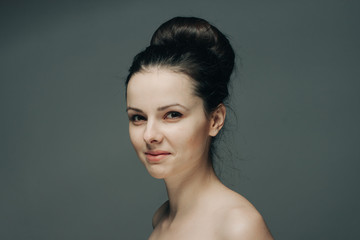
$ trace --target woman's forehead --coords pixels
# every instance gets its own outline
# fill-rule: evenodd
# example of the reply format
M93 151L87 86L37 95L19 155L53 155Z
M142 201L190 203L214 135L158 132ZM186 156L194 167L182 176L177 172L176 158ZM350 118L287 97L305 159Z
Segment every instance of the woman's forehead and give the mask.
M180 101L186 102L195 98L194 91L193 81L188 77L184 74L180 73L176 73L170 70L167 70L154 68L149 70L140 72L133 75L129 82L127 89L127 101L130 102L156 101L164 103L175 100Z

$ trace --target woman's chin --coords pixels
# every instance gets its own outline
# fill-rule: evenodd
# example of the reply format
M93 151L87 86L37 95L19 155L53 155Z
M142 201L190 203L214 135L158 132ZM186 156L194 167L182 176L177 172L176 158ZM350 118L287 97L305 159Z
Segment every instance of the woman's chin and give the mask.
M166 173L165 173L164 169L160 169L159 167L150 166L149 168L147 165L147 170L150 175L154 178L159 179L164 179L166 177Z
M164 179L165 178L165 174L154 172L149 172L149 173L153 178L160 179Z
M164 179L165 177L160 175L156 175L150 174L153 178L158 179Z

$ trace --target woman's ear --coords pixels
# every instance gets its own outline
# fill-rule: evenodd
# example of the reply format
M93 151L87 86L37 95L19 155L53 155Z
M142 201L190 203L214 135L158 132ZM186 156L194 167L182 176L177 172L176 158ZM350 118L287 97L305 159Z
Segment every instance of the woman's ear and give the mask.
M210 125L209 134L210 136L215 137L216 136L223 126L225 122L226 112L226 107L222 103L218 105L218 107L211 113L210 120Z

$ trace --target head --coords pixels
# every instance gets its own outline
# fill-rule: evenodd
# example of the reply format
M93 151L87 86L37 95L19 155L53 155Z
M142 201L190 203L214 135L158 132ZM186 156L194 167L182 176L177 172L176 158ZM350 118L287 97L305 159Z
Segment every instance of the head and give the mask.
M194 93L202 99L204 104L204 109L207 116L228 98L228 85L232 71L233 71L235 54L228 40L218 29L202 19L191 17L176 17L161 25L154 33L151 40L150 46L136 56L129 70L129 74L126 81L126 86L134 74L142 71L150 67L164 67L178 73L182 73L190 77L194 82Z
M164 23L157 29L152 38L150 46L136 56L130 68L126 83L127 99L129 107L129 96L130 92L133 101L135 90L144 85L146 79L156 78L158 75L158 80L148 81L154 84L160 84L165 86L166 80L175 85L170 85L168 90L176 87L176 91L182 91L180 96L187 96L185 100L189 100L187 107L191 107L194 102L200 104L203 117L196 115L198 120L194 119L196 123L200 122L204 124L205 130L200 126L196 125L200 131L204 131L208 134L206 139L207 158L211 161L215 138L224 123L226 109L224 103L229 96L228 85L234 64L234 52L227 38L216 28L203 19L176 17ZM176 86L175 79L181 84ZM165 101L160 104L166 105Z

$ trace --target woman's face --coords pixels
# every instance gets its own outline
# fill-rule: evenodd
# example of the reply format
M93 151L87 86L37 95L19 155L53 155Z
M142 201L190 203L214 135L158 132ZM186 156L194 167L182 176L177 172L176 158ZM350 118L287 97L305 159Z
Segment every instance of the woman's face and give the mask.
M205 164L208 159L208 155L210 139L209 131L210 123L205 115L202 99L194 95L193 84L192 80L185 75L180 73L176 73L170 70L155 67L145 71L134 74L128 84L127 91L127 111L129 118L129 132L131 141L139 158L153 177L158 178L165 178L179 174L194 171Z

